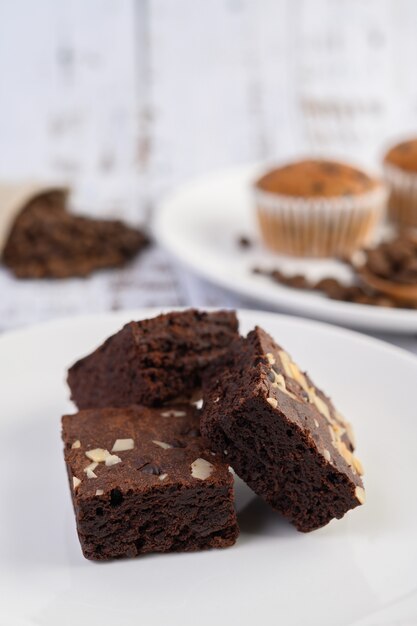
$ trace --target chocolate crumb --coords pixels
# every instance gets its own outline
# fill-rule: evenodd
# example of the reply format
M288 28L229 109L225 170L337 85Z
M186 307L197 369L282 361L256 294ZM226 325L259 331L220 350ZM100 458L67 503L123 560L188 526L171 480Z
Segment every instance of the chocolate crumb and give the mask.
M251 240L246 236L240 236L238 240L238 243L239 247L246 249L252 247L253 244Z

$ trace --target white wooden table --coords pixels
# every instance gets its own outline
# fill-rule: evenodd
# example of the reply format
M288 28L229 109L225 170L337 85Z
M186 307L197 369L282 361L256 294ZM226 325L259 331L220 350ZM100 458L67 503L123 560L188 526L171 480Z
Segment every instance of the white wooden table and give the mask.
M210 170L260 159L273 160L308 153L338 156L376 167L385 145L402 134L417 132L417 83L410 75L410 60L417 57L417 3L413 0L179 0L73 0L64 3L53 0L0 0L0 177L5 179L35 177L66 182L74 189L73 206L102 216L119 216L136 223L149 223L158 198L187 179ZM103 272L89 279L50 283L17 282L0 269L0 331L4 331L59 316L145 306L207 305L220 306L254 306L175 270L162 251L154 247L125 271ZM416 337L388 337L392 342L417 352Z

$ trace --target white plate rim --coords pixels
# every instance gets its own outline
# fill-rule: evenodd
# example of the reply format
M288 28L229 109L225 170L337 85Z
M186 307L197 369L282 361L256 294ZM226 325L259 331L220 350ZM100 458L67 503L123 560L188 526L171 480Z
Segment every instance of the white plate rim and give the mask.
M394 332L400 334L407 334L417 331L417 310L395 309L343 302L327 299L316 299L307 293L273 283L266 278L258 276L256 281L247 278L244 282L236 282L228 276L227 272L219 273L204 260L204 255L192 254L186 244L178 234L178 229L172 228L178 208L191 194L201 192L211 184L224 180L228 181L233 178L242 178L242 185L254 178L254 173L263 168L260 163L219 170L190 180L169 193L158 203L152 227L154 236L161 246L174 258L187 268L211 283L231 292L278 311L291 313L353 328ZM267 297L268 285L274 287Z

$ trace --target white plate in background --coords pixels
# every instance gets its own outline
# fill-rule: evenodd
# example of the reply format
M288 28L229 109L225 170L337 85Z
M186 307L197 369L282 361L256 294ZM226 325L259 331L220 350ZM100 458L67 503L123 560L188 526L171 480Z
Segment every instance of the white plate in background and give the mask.
M61 626L122 624L126 626L210 626L221 624L276 626L372 624L393 624L403 608L417 612L417 551L415 479L417 475L415 385L417 378L417 359L399 349L355 333L316 322L251 311L240 311L241 331L245 332L258 323L271 333L330 395L355 427L358 455L365 467L366 504L316 532L301 535L238 480L236 499L241 535L233 548L198 553L154 555L106 563L92 563L83 558L78 541L60 439L60 415L72 410L64 381L66 368L130 320L153 316L157 311L138 311L61 320L0 337L0 426L1 457L0 488L0 625L11 626Z
M348 268L338 261L330 260L295 259L275 255L262 246L258 235L251 195L251 184L260 170L260 166L256 165L215 173L189 183L181 188L163 202L157 212L154 230L156 238L173 256L186 266L211 282L269 307L356 328L401 333L417 333L417 310L395 309L343 302L331 300L319 293L294 289L272 282L269 278L252 274L253 267L271 268L277 267L289 273L306 273L312 280L331 275L349 282L350 276ZM241 235L246 235L256 243L252 248L242 250L237 242Z

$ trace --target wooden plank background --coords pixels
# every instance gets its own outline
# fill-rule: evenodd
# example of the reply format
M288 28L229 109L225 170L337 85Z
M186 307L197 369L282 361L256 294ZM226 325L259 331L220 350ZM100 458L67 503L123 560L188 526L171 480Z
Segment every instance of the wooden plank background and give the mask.
M417 3L413 0L159 0L73 0L64 3L54 0L0 0L0 178L41 177L69 183L74 190L73 204L77 209L107 216L117 215L136 223L150 223L157 200L181 182L206 171L255 160L275 160L308 153L345 157L377 168L380 155L390 141L417 130L417 87L413 66L417 53ZM61 315L152 305L243 303L174 270L162 251L155 248L126 270L104 273L88 279L45 284L15 281L0 269L0 329L6 329Z

